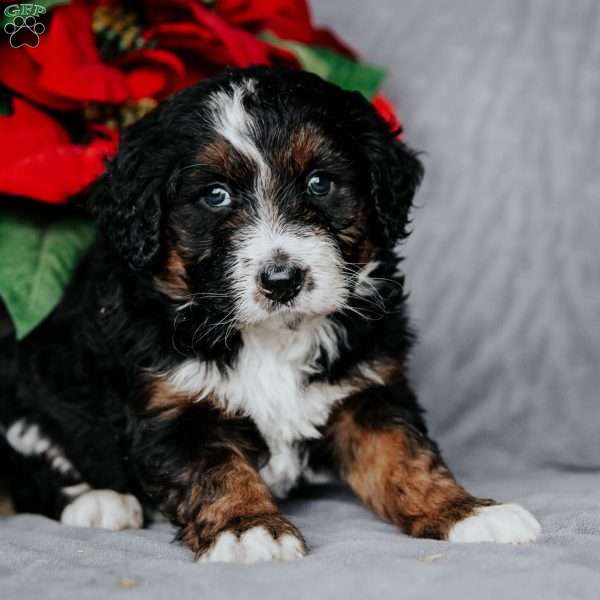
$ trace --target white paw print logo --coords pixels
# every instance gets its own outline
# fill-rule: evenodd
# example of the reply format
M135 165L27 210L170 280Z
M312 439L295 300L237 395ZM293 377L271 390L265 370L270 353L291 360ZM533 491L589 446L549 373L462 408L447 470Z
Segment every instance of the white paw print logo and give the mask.
M9 37L9 42L12 48L17 48L27 46L31 48L35 48L39 45L40 37L45 31L45 27L43 23L37 21L33 15L27 16L15 16L12 22L9 22L4 25L4 31Z

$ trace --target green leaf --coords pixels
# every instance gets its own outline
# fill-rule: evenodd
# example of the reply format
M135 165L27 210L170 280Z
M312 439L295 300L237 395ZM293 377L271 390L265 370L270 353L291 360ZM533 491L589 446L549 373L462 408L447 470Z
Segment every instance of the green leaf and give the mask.
M314 73L326 80L348 90L360 91L369 101L378 90L385 76L385 72L382 68L362 62L356 62L342 55L327 48L319 47L313 47L297 42L280 39L271 32L266 31L259 34L261 38L275 46L287 49L295 55L303 69Z
M65 287L69 282L82 255L92 243L95 235L95 228L92 222L76 217L59 217L43 222L34 218L2 211L0 215L0 295L15 326L17 339L21 340L46 318L59 302Z

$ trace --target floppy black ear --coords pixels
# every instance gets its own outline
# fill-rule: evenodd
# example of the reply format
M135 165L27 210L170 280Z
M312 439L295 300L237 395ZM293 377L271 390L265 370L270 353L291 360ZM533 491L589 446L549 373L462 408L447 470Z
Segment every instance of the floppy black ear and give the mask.
M91 207L96 217L100 231L111 244L116 253L122 257L133 270L141 270L155 263L160 251L162 211L162 203L169 177L170 163L164 153L166 144L161 143L161 135L152 119L148 116L125 131L122 137L118 155L108 166L107 171L95 184L91 198Z
M416 152L397 139L397 132L391 131L389 126L366 98L357 92L344 92L344 97L339 103L342 108L339 112L343 117L343 130L351 132L358 155L366 159L369 178L371 200L373 209L373 226L379 235L381 244L387 248L392 248L398 240L406 237L410 210L415 193L423 177L424 170Z
M393 247L398 240L406 237L409 220L409 213L415 193L422 179L424 172L423 166L416 153L403 143L395 139L389 133L384 140L380 140L370 154L372 196L374 203L378 228L382 235L382 241L386 247Z

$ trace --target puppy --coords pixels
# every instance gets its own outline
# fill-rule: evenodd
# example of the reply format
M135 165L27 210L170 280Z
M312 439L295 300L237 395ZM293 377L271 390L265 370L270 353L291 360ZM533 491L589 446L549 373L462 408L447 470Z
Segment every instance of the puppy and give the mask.
M279 510L276 501L303 480L339 477L369 508L411 536L457 541L529 542L541 531L538 522L522 507L474 497L458 484L428 434L418 402L409 384L406 365L413 338L406 313L404 282L395 245L405 236L409 210L423 171L416 154L395 138L364 97L340 89L304 72L265 68L230 71L178 93L124 133L119 154L94 189L91 203L97 216L99 236L52 317L18 346L5 338L0 349L2 375L0 416L16 508L43 513L70 525L115 528L140 527L156 508L177 527L177 536L201 561L251 561L300 558L308 550L301 533Z

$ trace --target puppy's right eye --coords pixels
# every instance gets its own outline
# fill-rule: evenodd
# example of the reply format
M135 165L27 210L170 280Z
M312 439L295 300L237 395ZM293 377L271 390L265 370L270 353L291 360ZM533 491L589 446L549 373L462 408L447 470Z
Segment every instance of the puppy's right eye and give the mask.
M321 197L327 196L332 191L333 184L331 176L327 173L323 171L318 171L310 175L308 179L306 188L308 193L312 196Z
M203 202L210 208L219 208L226 207L231 205L231 196L228 190L223 185L213 185L206 189L202 197Z

